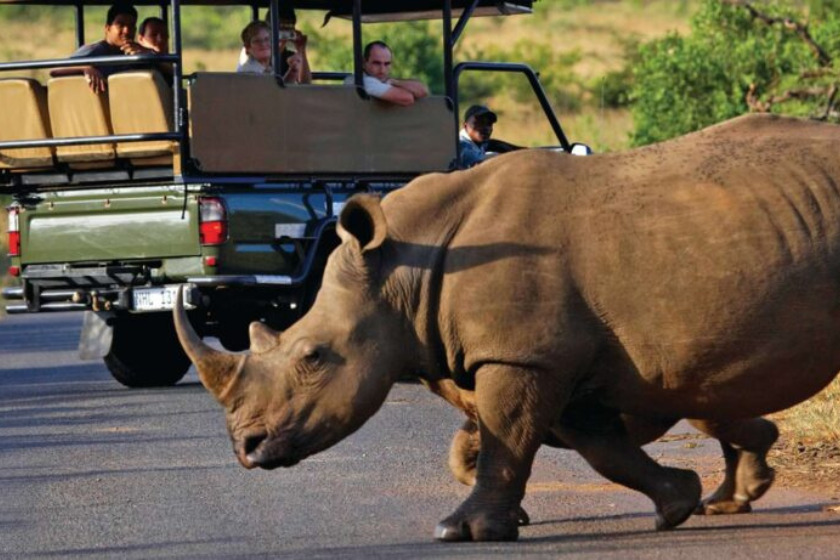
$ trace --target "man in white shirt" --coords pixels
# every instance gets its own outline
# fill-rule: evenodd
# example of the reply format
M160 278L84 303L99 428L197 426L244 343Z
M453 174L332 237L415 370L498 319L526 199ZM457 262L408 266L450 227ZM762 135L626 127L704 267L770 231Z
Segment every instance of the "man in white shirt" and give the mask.
M388 45L381 41L374 41L365 46L363 53L364 63L364 87L367 94L386 101L405 106L411 105L417 100L429 95L429 91L426 85L417 80L403 80L390 77L392 62L392 54Z

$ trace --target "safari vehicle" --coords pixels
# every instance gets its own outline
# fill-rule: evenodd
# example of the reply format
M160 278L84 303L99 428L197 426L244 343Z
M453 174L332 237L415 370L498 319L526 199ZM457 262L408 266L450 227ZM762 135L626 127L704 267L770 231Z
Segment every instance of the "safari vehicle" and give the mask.
M411 107L399 107L368 98L362 87L361 63L343 73L315 73L313 85L285 85L276 63L274 76L213 72L184 73L180 15L194 5L241 5L255 19L270 8L276 62L279 4L289 0L137 0L135 6L156 6L171 29L171 54L86 58L83 64L130 64L138 69L111 75L106 94L92 94L81 74L50 77L46 83L19 75L26 70L78 68L80 58L0 62L0 191L12 199L8 207L11 274L21 282L3 291L9 314L86 310L80 348L84 357L101 357L116 380L129 387L171 385L185 374L190 364L175 337L170 311L179 286L186 286L184 302L203 336L215 336L230 351L247 348L247 324L258 319L279 330L289 325L308 308L319 286L326 257L338 243L334 222L345 200L359 191L386 194L426 172L454 170L458 154L458 78L463 71L523 73L527 77L557 139L555 149L572 150L533 71L525 65L453 61L453 48L471 17L530 14L533 0L293 0L295 11L318 10L351 21L354 59L361 61L362 27L381 21L441 19L445 92L423 99ZM110 5L107 0L0 0L2 4L50 5L75 10L77 44L101 39L83 36L86 9ZM171 63L172 83L149 65Z

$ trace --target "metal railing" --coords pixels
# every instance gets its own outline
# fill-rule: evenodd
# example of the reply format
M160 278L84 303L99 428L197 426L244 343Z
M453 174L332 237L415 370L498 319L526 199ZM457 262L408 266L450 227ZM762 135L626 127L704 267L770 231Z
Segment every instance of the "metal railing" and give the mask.
M82 145L110 142L136 142L160 140L170 140L185 144L185 119L182 108L184 104L184 93L181 86L183 75L181 50L180 15L180 0L168 0L171 12L173 54L157 55L148 54L66 58L29 61L0 63L0 75L10 72L28 70L72 68L87 66L135 66L139 69L144 69L163 63L172 65L173 83L173 131L169 132L77 137L64 137L34 140L16 140L0 142L0 149L47 147ZM83 41L83 3L79 1L76 5L77 13L77 42ZM162 1L161 8L166 5Z
M515 63L479 62L472 61L459 63L455 68L453 72L455 92L454 98L455 102L455 113L459 116L458 98L458 87L461 73L465 71L520 73L526 76L532 89L536 95L542 109L561 147L567 152L571 151L572 146L565 134L554 112L536 73L528 65ZM460 159L460 145L457 152Z

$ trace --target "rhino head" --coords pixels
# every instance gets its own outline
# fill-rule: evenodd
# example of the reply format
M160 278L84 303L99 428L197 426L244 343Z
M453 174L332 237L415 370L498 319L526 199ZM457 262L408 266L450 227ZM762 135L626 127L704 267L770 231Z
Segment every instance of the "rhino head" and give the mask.
M192 328L179 297L174 313L176 329L182 345L197 369L201 382L225 408L228 428L238 460L245 468L291 466L308 456L330 447L356 430L379 409L406 361L406 343L398 333L405 332L405 320L388 305L383 297L379 266L386 237L386 223L377 196L356 196L348 202L340 217L337 230L342 242L328 259L322 286L312 307L299 321L281 334L256 321L250 325L250 353L233 354L216 350L204 343Z

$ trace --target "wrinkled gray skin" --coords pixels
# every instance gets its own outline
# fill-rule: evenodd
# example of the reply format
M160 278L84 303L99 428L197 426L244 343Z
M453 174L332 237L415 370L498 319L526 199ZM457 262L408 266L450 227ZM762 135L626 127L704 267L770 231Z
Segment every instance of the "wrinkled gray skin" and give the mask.
M509 540L517 538L520 507L535 453L542 443L572 447L606 478L645 493L655 504L658 528L676 527L698 507L701 483L693 471L661 467L639 448L683 417L721 441L727 466L726 481L698 509L707 513L745 511L773 482L764 457L778 432L760 416L802 402L830 383L840 366L840 127L763 115L743 117L676 140L628 152L580 158L534 150L500 156L469 171L423 176L381 202L372 196L356 196L343 208L338 229L342 242L329 259L321 289L311 310L283 334L252 324L250 355L217 352L199 341L179 305L175 321L181 341L198 368L201 380L224 406L235 453L245 468L291 466L347 437L377 411L397 377L413 374L471 418L453 441L451 464L458 479L475 485L468 499L435 529L443 540Z

